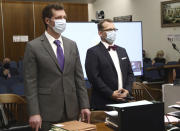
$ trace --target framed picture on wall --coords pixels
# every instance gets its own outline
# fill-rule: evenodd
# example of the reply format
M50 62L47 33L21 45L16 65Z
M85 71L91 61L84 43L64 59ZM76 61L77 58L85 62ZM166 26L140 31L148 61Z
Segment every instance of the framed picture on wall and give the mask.
M161 2L161 26L164 27L173 27L180 26L180 0L170 0L172 1L167 1Z

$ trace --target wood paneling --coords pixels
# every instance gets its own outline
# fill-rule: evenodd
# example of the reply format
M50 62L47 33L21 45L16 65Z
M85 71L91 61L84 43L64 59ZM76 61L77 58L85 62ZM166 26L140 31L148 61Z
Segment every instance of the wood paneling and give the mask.
M16 35L28 35L30 40L34 39L34 37L37 37L41 35L44 31L45 30L43 21L42 20L42 11L45 6L49 4L56 3L58 2L36 2L38 1L30 2L15 1L7 0L2 0L3 11L4 19L4 26L5 52L5 56L10 58L10 59L18 61L21 56L24 56L24 52L26 43L13 43L13 36ZM72 22L87 22L88 20L88 4L82 4L64 3L64 7L68 17L67 21ZM1 30L0 33L0 37L1 38L2 32ZM0 45L0 50L1 48L2 50L2 45L1 43ZM0 56L0 58L2 54L0 52ZM34 18L33 15L33 10L34 12ZM1 41L2 39L0 39L0 43Z
M37 37L41 35L45 30L45 28L42 18L42 11L45 6L49 4L51 4L51 2L34 2L34 10L35 14L34 12L35 18L35 37Z
M72 22L87 22L88 20L88 4L76 4L68 3L64 3L64 7L67 14L67 21Z
M13 2L9 0L3 0L3 7L4 23L5 49L5 53L6 57L8 57L13 60L14 60L18 61L20 56L24 56L25 42L21 43L13 43L13 35L28 35L30 40L34 39L34 32L33 13L33 9L32 2Z
M88 4L81 4L67 3L63 3L65 11L66 11L67 17L67 21L72 22L87 22L88 20ZM42 11L45 6L49 4L58 3L56 2L34 2L35 21L36 28L34 29L36 29L35 34L36 37L41 35L44 31L45 29L44 24L42 20ZM61 4L60 2L59 4Z
M3 34L2 29L2 17L1 6L0 7L0 61L2 61L3 57L3 35L2 32ZM1 4L1 2L3 1L0 0L0 6Z

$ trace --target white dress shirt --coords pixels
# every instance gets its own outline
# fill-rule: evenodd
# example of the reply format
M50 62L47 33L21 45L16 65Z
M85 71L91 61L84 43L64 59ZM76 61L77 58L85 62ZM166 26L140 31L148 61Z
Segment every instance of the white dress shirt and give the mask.
M110 51L108 51L111 57L114 64L115 68L117 72L118 78L118 89L119 89L123 88L122 77L122 72L121 71L119 58L116 50L110 49ZM109 46L114 46L114 44L110 45L108 43L101 41L106 48L107 50Z
M58 39L56 39L49 34L47 33L49 32L45 31L45 35L47 38L54 52L56 57L57 57L57 45L53 42L56 40L58 40L62 43L60 45L63 51L64 54L64 50L63 43L61 35L60 36Z

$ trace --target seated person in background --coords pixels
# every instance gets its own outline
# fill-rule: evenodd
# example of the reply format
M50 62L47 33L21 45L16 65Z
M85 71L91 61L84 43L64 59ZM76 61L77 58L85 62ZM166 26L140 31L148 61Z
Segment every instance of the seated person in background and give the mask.
M92 85L91 105L91 109L96 110L112 110L108 108L107 109L106 104L110 104L117 103L126 102L126 98L131 94L132 84L134 80L134 77L129 59L125 49L114 44L116 43L114 43L116 36L116 29L114 24L112 20L108 19L105 19L98 23L98 32L101 39L100 43L92 48L88 49L86 56L86 61L85 63L86 71L88 79Z
M159 52L158 50L156 56L152 62L152 64L157 63L161 63L165 64L166 63L166 59L164 57L164 51L163 50L159 50Z
M7 79L10 78L11 78L10 67L10 59L8 58L4 58L3 60L2 67L1 76L2 76Z
M177 69L173 69L173 79L174 81L178 79L179 82L180 80L180 68L175 68ZM180 64L180 59L179 59L177 64Z
M146 52L147 51L143 50L143 63L151 63L152 62L150 58L146 57Z

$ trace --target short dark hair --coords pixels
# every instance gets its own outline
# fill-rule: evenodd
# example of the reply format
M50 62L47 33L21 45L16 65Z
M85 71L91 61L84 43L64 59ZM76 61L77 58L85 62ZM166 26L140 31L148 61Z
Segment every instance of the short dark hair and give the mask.
M97 26L98 26L98 31L103 31L104 28L103 25L104 22L108 22L112 23L114 21L110 19L104 19L100 21Z
M42 18L45 25L46 30L47 29L47 25L45 21L46 16L47 18L51 18L53 16L52 9L57 10L64 10L64 9L63 5L55 4L51 4L49 5L48 5L43 9L42 14Z

